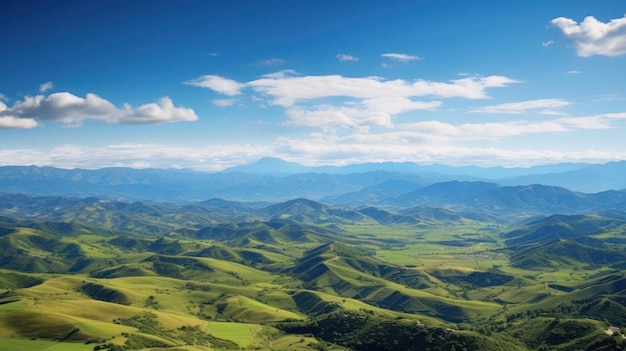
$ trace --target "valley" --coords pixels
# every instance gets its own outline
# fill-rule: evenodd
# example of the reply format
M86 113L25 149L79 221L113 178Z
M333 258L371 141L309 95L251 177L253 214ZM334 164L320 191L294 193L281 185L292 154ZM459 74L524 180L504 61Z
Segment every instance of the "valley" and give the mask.
M118 200L96 197L71 197L8 193L0 196L0 347L4 350L253 350L557 350L617 350L626 344L620 331L626 319L626 212L622 211L626 193L619 191L587 194L541 185L506 187L491 183L450 181L427 185L406 187L381 201L360 206L334 205L304 198L275 202L241 201L217 199L171 202ZM389 186L377 186L388 193Z

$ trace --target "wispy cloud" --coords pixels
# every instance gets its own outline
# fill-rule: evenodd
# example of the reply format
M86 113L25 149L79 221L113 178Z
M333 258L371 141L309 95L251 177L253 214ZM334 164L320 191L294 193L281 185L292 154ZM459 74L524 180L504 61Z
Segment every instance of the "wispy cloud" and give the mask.
M207 88L217 92L225 95L232 96L240 94L240 90L244 87L244 85L234 80L215 75L205 75L195 79L184 82L184 84L200 87Z
M194 121L198 118L192 109L174 106L172 100L168 97L163 97L156 103L148 103L135 108L127 104L120 110L108 101L94 94L89 93L83 98L67 92L62 92L49 95L28 96L22 101L16 101L10 109L5 104L0 105L0 118L2 122L0 128L31 128L37 126L39 121L59 121L69 126L79 126L83 120L90 119L101 120L109 123L124 124L156 124L169 122Z
M5 95L1 93L0 94L0 102L8 102L9 100L9 98Z
M511 103L507 103L496 105L486 106L470 110L471 113L489 113L512 114L523 114L533 110L540 110L540 113L549 114L554 114L554 109L556 109L567 106L571 104L569 101L562 99L537 99Z
M53 82L49 81L48 82L42 83L39 88L39 92L42 93L47 91L53 88L54 86Z
M343 54L337 54L336 56L339 61L359 61L359 58L351 55Z
M286 61L284 59L276 58L269 58L271 59L260 60L262 61L257 61L253 64L256 66L279 66L285 64Z
M252 145L219 144L202 147L178 147L156 144L117 144L101 147L90 147L74 145L64 145L47 150L19 149L0 149L0 165L36 165L41 166L52 165L63 168L72 168L95 169L106 167L164 168L192 169L202 171L217 171L244 163L248 160L253 160L272 154L273 149L266 146Z
M211 52L213 53L208 53L207 56L215 57L219 56L219 53L215 52Z
M455 97L470 99L480 99L489 97L486 92L486 88L504 87L519 81L502 76L475 77L458 79L447 82L439 82L423 80L409 81L399 79L393 80L386 80L379 77L372 77L352 78L339 75L327 75L323 76L312 76L273 78L263 78L245 83L245 86L249 87L272 98L271 102L276 105L289 106L300 100L307 100L331 97L346 97L363 99L389 96L402 97L420 97L429 96L450 98Z
M542 43L542 46L545 47L552 46L550 45L554 44L554 41L550 40L547 41Z
M380 56L387 58L397 61L406 62L404 63L417 60L421 60L422 59L418 56L411 55L407 54L397 53L384 53Z
M215 106L222 107L228 107L232 105L237 102L237 99L215 99L211 101Z
M569 70L571 71L567 71L566 73L571 74L581 74L582 72L578 70Z
M623 18L613 19L606 23L599 21L594 16L588 16L579 24L574 20L563 17L556 18L551 21L552 24L560 29L566 37L574 46L579 57L589 57L594 55L611 56L618 56L626 54L626 14Z
M440 106L441 102L437 101L425 102L415 101L405 98L378 98L376 99L366 99L359 103L338 106L327 104L319 105L312 107L294 107L287 110L289 120L281 124L291 126L300 127L304 126L313 127L321 127L326 130L338 127L357 129L365 131L369 130L369 126L376 126L389 128L393 127L392 117L396 114L416 110L431 110Z

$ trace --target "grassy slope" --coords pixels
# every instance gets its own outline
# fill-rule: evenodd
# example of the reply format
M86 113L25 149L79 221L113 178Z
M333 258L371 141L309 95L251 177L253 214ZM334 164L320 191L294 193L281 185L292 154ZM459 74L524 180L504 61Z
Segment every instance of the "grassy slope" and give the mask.
M163 328L173 330L186 326L199 326L214 336L235 342L241 347L269 347L270 342L294 349L305 349L316 345L315 339L281 335L269 326L261 325L287 319L303 319L310 315L332 310L367 311L388 319L400 318L417 320L426 324L457 327L449 321L480 324L504 320L507 315L556 305L601 294L624 294L615 283L601 281L612 270L606 267L590 267L574 262L567 268L532 270L508 265L508 253L492 225L464 219L456 224L432 222L417 226L402 225L340 224L333 226L346 231L343 235L329 235L328 228L304 227L307 239L294 244L289 242L288 235L298 236L296 226L260 231L238 242L218 243L213 240L196 240L182 237L162 239L148 238L144 249L126 248L109 244L110 238L87 232L81 227L79 236L51 237L41 230L21 228L4 236L12 248L23 250L26 255L39 259L69 246L85 258L95 261L78 274L71 275L38 273L15 275L9 271L0 271L5 276L0 292L9 294L0 298L0 323L5 326L0 332L0 349L30 342L19 338L63 339L68 336L82 341L92 338L110 339L119 344L126 342L121 333L138 333L137 329L114 323L120 318L130 318L146 311L154 312ZM337 239L343 236L364 248L376 251L376 257L358 258L330 254L323 259L323 271L311 280L302 281L290 275L288 270L305 251L315 247L328 238ZM479 286L467 285L470 274L490 272L497 267L499 274L512 275L514 279L502 284ZM85 295L84 284L97 284L124 297L123 304L107 302L102 294ZM132 268L106 279L87 275L87 271L112 269L110 265L97 266L98 262L115 262L114 267ZM181 271L180 278L157 276L151 256ZM222 253L237 258L230 262L227 257L194 257L194 253L217 246L222 246ZM405 266L393 280L374 268L381 263ZM55 239L50 246L31 239L38 236ZM28 322L13 328L7 327L16 316ZM601 314L603 304L590 307L592 313ZM179 229L192 227L191 223L170 225ZM43 283L30 286L32 279L43 279ZM155 220L142 216L144 226ZM259 260L254 264L245 262L245 257ZM597 335L598 325L588 335ZM132 272L140 272L148 276L134 276ZM104 225L114 219L106 216ZM614 306L615 301L611 300L604 305ZM315 237L316 230L326 236ZM411 284L407 276L414 277ZM124 225L131 228L131 221Z

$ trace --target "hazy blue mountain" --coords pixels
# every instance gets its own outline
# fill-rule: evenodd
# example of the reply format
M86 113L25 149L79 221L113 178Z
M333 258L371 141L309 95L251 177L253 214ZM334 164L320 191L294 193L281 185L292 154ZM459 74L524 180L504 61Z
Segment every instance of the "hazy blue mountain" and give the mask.
M561 213L571 214L608 209L622 210L626 205L626 191L610 191L593 194L586 194L569 190L561 187L541 185L509 186L501 186L495 183L481 182L465 182L453 181L437 183L397 197L386 199L382 205L405 208L422 205L444 207L458 211L498 214L510 214L514 213L527 215Z
M95 197L113 200L175 202L202 201L213 198L241 201L283 201L299 197L318 199L356 191L394 179L422 179L416 175L380 171L365 173L339 174L313 173L301 173L284 176L236 172L222 173L209 173L180 170L115 168L95 170L76 169L70 170L47 167L0 167L0 194L21 193L36 196L62 196L83 198Z
M259 174L282 175L301 173L313 172L316 167L309 167L301 165L297 163L289 162L278 158L264 157L253 163L237 166L226 169L221 173L230 173L235 172Z
M512 186L525 186L529 184L540 184L584 192L603 191L604 202L615 204L610 198L616 195L606 191L626 188L626 162L616 162L600 165L567 164L526 168L504 168L454 167L433 165L422 166L411 163L374 163L336 167L307 167L277 159L265 158L254 164L231 169L223 172L210 173L171 169L150 169L108 168L93 170L27 166L12 166L0 167L0 194L21 193L36 196L96 197L101 199L133 201L174 202L204 201L213 198L244 202L265 201L278 202L298 198L305 198L343 206L386 206L405 207L463 202L460 198L471 197L480 190L478 184L494 187L498 184ZM566 172L540 174L536 172L570 170ZM438 185L430 188L426 186L447 181L449 186ZM511 177L518 174L527 174L523 177Z
M408 180L398 179L390 180L371 186L362 189L358 191L346 193L340 195L323 198L322 201L327 203L339 205L357 207L374 205L382 203L386 199L400 196L407 193L414 191L430 184L427 180L419 176L415 176Z
M572 170L566 172L526 175L507 180L501 183L509 185L532 184L540 184L560 186L573 190L589 193L594 193L613 189L616 190L626 189L626 161L622 161L598 165L589 165L580 169Z
M497 179L509 178L539 174L558 173L579 170L589 166L589 164L579 163L568 163L527 167L488 167L466 166L458 167L442 165L421 165L410 162L387 162L354 164L342 166L305 166L276 158L266 157L249 164L233 167L223 171L227 173L234 172L281 175L312 172L319 173L339 174L362 173L377 171L408 173L417 173L427 176L456 176L466 180L470 178Z
M389 200L388 202L397 206L404 207L411 207L419 205L433 205L462 204L468 202L474 197L489 190L498 188L499 184L486 182L451 181L447 182L436 183L420 189L408 193Z

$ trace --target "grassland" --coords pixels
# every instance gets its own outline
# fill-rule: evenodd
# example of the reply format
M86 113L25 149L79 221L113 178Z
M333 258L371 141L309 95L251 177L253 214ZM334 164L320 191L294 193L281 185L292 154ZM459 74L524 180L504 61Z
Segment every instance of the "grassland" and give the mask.
M341 332L337 323L359 322L384 338L398 337L391 328L399 328L406 343L412 333L429 342L429 336L441 336L444 345L489 345L484 348L531 350L543 347L558 349L580 345L604 347L623 345L603 331L609 326L626 327L626 278L619 263L598 265L581 259L560 260L550 256L532 257L535 267L512 264L511 257L521 251L506 244L508 226L464 219L455 222L430 220L417 225L351 221L303 223L280 220L220 224L188 214L130 218L120 227L120 217L94 208L79 216L103 227L95 231L81 225L18 226L2 236L0 283L0 350L46 350L143 349L200 350L229 349L252 349L267 350L356 349L360 333ZM620 232L614 229L610 232L590 235L593 240L619 240ZM570 328L579 331L568 340L556 338ZM553 332L546 334L530 327L534 321ZM323 333L345 333L344 338Z

